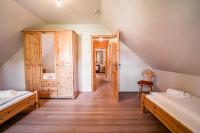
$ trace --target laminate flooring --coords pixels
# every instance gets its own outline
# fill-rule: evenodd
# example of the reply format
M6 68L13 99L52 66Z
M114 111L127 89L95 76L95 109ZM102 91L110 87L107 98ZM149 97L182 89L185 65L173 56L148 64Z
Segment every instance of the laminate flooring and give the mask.
M105 79L104 75L97 75L97 90L93 93L80 93L76 99L40 99L40 108L35 110L33 106L20 113L6 122L0 126L0 132L13 133L169 133L168 129L163 126L153 115L149 113L143 115L140 109L140 101L137 97L137 93L120 93L120 102L116 102L112 95L112 91L109 82Z

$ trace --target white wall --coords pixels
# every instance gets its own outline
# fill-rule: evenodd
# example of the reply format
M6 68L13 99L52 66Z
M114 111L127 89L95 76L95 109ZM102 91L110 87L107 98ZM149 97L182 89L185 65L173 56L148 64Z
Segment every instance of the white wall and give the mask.
M138 87L139 88L137 83L141 78L142 80L142 71L146 69L151 69L151 67L145 63L137 56L136 56L134 52L123 43L121 41L120 46L120 80L120 91L123 92L134 92L138 91Z
M172 88L180 90L191 93L192 94L200 97L200 78L199 76L195 76L183 74L171 72L164 71L158 70L153 70L155 71L157 80L156 79L157 87L158 87L160 91L166 91L167 88Z
M23 90L25 89L25 85L24 70L23 49L21 48L20 50L0 67L0 90L13 89L19 90Z

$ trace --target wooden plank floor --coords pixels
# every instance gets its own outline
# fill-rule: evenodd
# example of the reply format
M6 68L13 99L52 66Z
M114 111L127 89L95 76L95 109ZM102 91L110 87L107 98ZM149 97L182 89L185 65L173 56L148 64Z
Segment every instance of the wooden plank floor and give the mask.
M41 107L35 111L33 107L28 109L17 115L2 125L0 125L0 132L13 133L64 133L165 133L170 132L154 117L150 113L144 114L140 111L140 103L137 97L137 94L131 93L120 93L120 102L116 102L112 95L112 92L108 82L100 80L98 82L98 89L93 93L82 93L74 100L67 99L57 100L59 99L53 100L46 99L40 100Z

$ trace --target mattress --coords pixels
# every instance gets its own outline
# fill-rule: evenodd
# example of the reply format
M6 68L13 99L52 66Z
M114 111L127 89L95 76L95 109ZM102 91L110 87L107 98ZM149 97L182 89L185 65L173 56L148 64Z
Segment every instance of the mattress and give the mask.
M147 98L153 102L158 106L168 113L170 115L187 127L194 132L200 132L200 98L198 98L193 96L192 95L190 99L183 97L179 97L167 94L168 93L152 93L148 95L147 94Z
M24 91L14 91L16 92L12 95L8 95L8 94L3 97L2 93L5 93L1 91L0 90L1 95L0 93L0 111L16 103L17 103L22 100L34 94L32 92Z

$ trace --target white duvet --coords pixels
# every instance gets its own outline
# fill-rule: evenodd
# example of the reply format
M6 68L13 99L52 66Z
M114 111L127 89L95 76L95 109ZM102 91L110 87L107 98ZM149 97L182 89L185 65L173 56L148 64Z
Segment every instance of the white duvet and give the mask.
M173 117L179 121L190 129L194 132L200 132L200 98L198 98L193 96L192 95L190 99L183 97L179 97L165 93L153 93L148 95L147 94L147 98L154 102L156 104L168 113Z
M6 90L4 91L0 91L0 106L9 102L15 99L28 93L30 92L26 91L20 91L10 90Z

